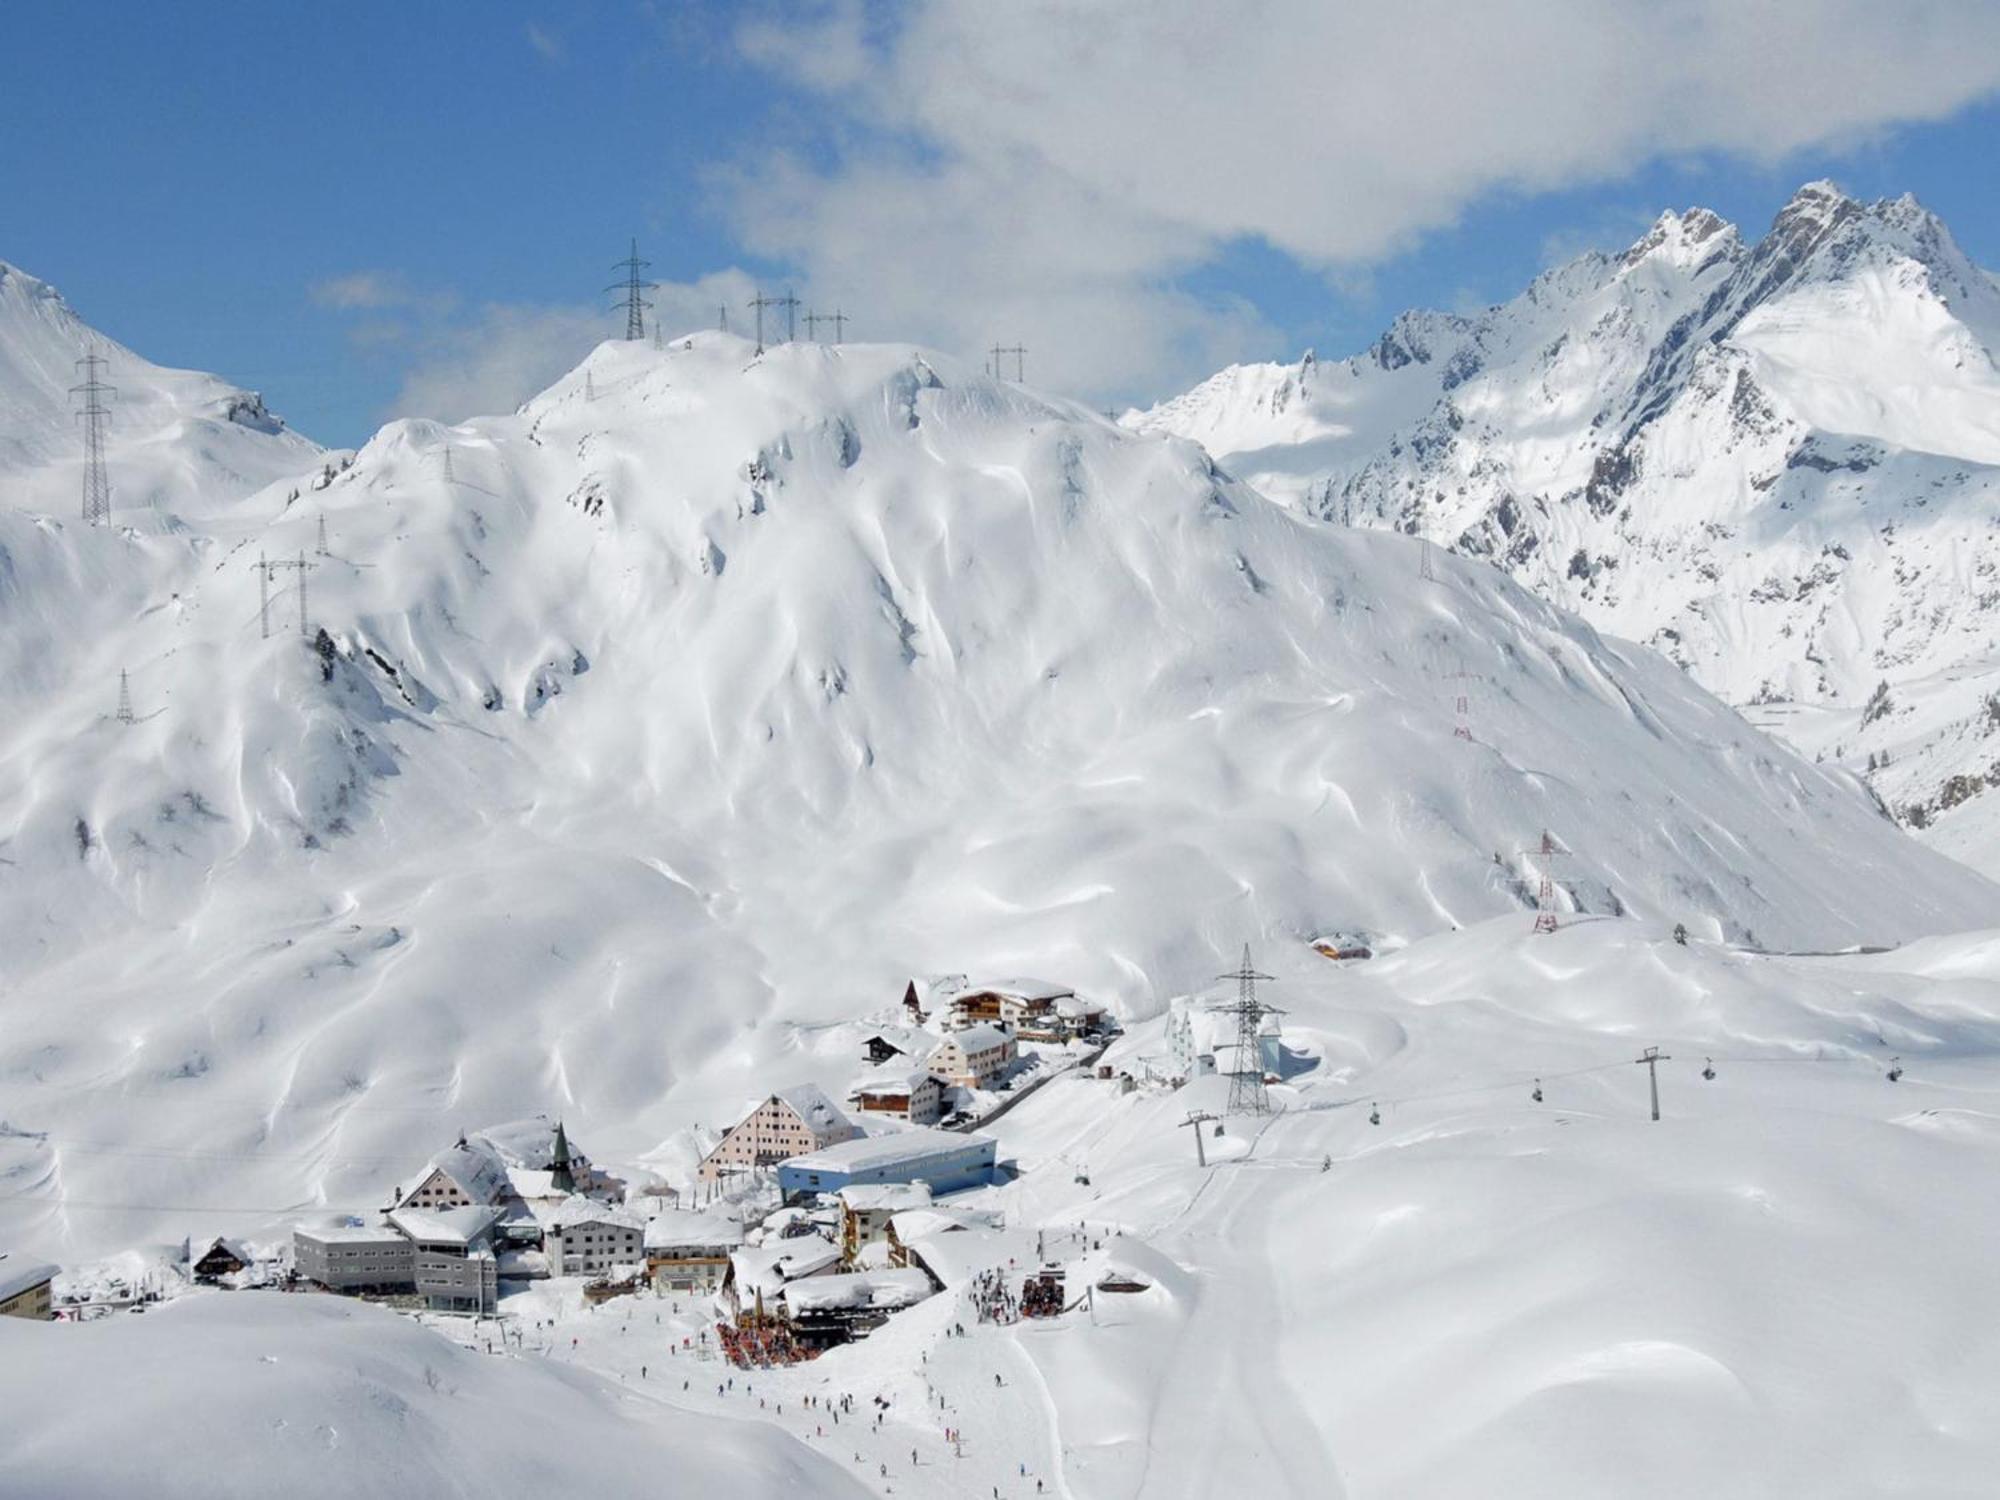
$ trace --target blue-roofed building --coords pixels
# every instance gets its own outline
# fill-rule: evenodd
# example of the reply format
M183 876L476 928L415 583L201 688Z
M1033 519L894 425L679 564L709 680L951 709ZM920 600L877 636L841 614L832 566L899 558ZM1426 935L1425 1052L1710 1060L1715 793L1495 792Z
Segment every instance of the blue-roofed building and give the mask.
M997 1165L997 1141L990 1136L915 1129L846 1141L783 1161L778 1169L780 1191L788 1203L861 1185L926 1183L935 1197L992 1183Z

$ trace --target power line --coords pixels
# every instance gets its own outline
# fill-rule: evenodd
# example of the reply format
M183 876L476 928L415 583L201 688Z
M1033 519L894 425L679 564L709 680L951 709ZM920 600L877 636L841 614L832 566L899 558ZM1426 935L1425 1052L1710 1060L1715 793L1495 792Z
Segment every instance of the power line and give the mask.
M108 524L111 507L111 494L104 454L103 429L111 413L103 398L117 395L116 388L100 381L97 374L108 362L94 350L74 363L86 373L83 383L70 389L70 394L83 396L83 405L76 415L84 424L85 465L82 496L82 519L87 526Z

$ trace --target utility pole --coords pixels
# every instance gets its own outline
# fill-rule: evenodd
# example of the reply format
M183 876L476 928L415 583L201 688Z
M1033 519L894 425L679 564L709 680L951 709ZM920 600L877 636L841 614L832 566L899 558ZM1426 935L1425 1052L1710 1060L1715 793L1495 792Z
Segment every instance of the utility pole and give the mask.
M1648 1046L1642 1056L1633 1061L1648 1066L1651 1098L1651 1118L1655 1123L1661 1119L1657 1074L1657 1062L1671 1059L1670 1055L1660 1053L1659 1048Z
M1015 357L1016 369L1014 380L1018 383L1025 383L1025 372L1024 359L1026 351L1025 347L1018 344L1011 346L1003 346L996 344L990 351L993 357L992 372L995 379L1005 379L1002 357L1010 354Z
M844 322L849 321L838 307L834 314L830 315L830 320L835 324L835 337L834 342L838 344L844 341Z
M785 308L787 320L786 329L786 342L795 342L796 310L801 305L788 287L783 297L771 299L771 305Z
M808 330L808 340L817 342L817 327L820 323L831 321L828 317L817 314L809 310L803 317Z
M641 272L651 264L638 257L635 237L631 242L630 254L626 260L614 264L613 269L622 269L628 272L624 279L607 287L605 291L619 291L624 294L622 304L626 313L626 339L630 341L644 340L644 312L653 305L645 300L644 293L656 288L656 284L642 279Z
M1284 1013L1256 999L1255 986L1258 981L1274 982L1273 977L1253 970L1250 947L1246 944L1239 970L1217 977L1238 982L1238 1000L1206 1007L1213 1012L1232 1015L1236 1022L1236 1055L1226 1110L1230 1114L1269 1114L1271 1108L1265 1084L1259 1042L1263 1018Z
M76 415L84 424L85 466L82 495L82 519L86 525L108 525L110 510L110 489L103 451L103 427L110 414L103 398L116 395L116 388L101 382L97 376L108 362L94 351L75 363L85 374L84 382L70 390L71 395L82 395L83 405Z
M1192 1128L1197 1151L1198 1166L1206 1168L1205 1150L1202 1133L1202 1125L1217 1121L1220 1117L1204 1111L1194 1111L1189 1113L1181 1128Z

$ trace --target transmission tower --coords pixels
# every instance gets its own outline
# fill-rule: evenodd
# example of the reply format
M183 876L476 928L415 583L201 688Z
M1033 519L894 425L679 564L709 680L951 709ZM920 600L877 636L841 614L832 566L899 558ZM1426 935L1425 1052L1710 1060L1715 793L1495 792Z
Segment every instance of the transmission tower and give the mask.
M1470 742L1474 739L1470 726L1469 703L1469 690L1461 686L1454 695L1454 737ZM1462 683L1477 679L1477 674L1462 668L1448 675L1448 679Z
M755 311L756 325L756 339L755 351L759 356L765 352L764 325L764 309L781 305L783 299L766 296L759 290L757 295L751 300L750 305Z
M816 342L818 338L817 329L819 324L832 321L829 316L821 315L808 311L803 317L808 330L808 340Z
M455 477L451 444L447 443L442 450L442 476L446 486L455 484ZM591 396L594 400L594 382L587 370L587 384L590 388Z
M1018 344L1014 346L1003 346L996 344L991 348L992 362L991 372L995 379L1005 379L1003 357L1009 355L1014 356L1016 366L1015 379L1016 383L1025 383L1024 367L1025 347Z
M718 304L718 328L720 332L727 333L729 329L726 303Z
M585 396L587 402L594 402L596 398L596 391L594 381L594 371L586 369L586 385Z
M849 320L845 317L844 312L837 308L834 314L828 315L828 319L835 325L835 337L834 342L838 344L844 341L844 325Z
M1432 545L1427 536L1420 538L1420 579L1424 581L1436 581L1436 576L1434 566Z
M71 395L81 395L83 404L76 415L84 424L85 465L82 494L82 519L86 525L107 525L110 514L110 487L104 458L103 429L110 413L103 398L116 395L116 388L99 381L98 375L108 362L94 351L75 363L84 371L85 379L79 386L71 388Z
M136 722L129 690L129 677L126 669L121 669L118 702L115 719L121 724L130 725Z
M604 289L623 293L622 305L626 313L626 340L641 341L645 337L644 314L653 305L645 299L645 291L656 289L657 284L643 279L641 273L651 263L638 257L635 238L633 238L628 259L614 264L613 268L626 271L626 278Z
M315 555L319 557L326 557L330 555L326 515L322 512L318 515Z
M1228 1114L1267 1114L1272 1111L1265 1084L1259 1044L1263 1019L1284 1012L1257 999L1255 989L1257 981L1275 982L1272 977L1254 970L1250 949L1246 943L1239 970L1217 977L1238 982L1238 997L1234 1002L1209 1006L1211 1012L1235 1016L1236 1027L1235 1060L1226 1110Z
M296 569L298 577L298 620L300 637L309 637L307 575L314 564L301 552L296 560L267 561L261 554L257 566L260 577L260 627L263 638L268 639L270 635L270 590L273 577L279 569Z
M1556 858L1568 857L1570 852L1557 844L1551 833L1545 830L1538 845L1534 849L1521 851L1541 860L1536 907L1537 914L1533 930L1535 934L1554 933L1560 928L1556 906L1556 887L1552 864Z
M787 317L787 325L786 342L795 342L796 312L800 304L789 288L783 298L774 299L774 304L785 308Z

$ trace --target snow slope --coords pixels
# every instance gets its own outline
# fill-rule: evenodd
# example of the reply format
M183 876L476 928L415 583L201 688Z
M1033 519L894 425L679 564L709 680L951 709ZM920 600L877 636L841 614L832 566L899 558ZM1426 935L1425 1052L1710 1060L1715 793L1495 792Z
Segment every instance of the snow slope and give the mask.
M79 398L71 393L86 377L78 362L93 352L107 361L97 377L115 388L104 433L114 525L173 527L176 517L206 514L276 480L311 471L322 454L318 447L290 431L257 394L233 386L213 375L156 366L83 323L54 287L0 260L0 508L35 512L69 521L79 517L83 461Z
M1475 317L1406 313L1369 352L1341 362L1235 367L1132 421L1199 440L1233 473L1304 512L1343 523L1419 532L1466 555L1490 558L1537 592L1614 633L1658 646L1726 700L1787 705L1774 725L1814 724L1799 746L1862 770L1912 827L1938 826L1941 845L1991 865L2000 755L1992 747L2000 500L2000 291L1910 197L1864 205L1818 182L1804 187L1754 246L1705 209L1667 215L1622 255L1590 254L1542 276L1519 297ZM1858 723L1858 713L1881 682L1908 689L1909 717Z
M341 1497L397 1493L418 1497L519 1492L615 1497L702 1492L759 1497L860 1495L869 1491L790 1439L756 1422L695 1421L630 1391L547 1360L491 1358L461 1349L387 1311L335 1298L252 1294L196 1296L135 1317L71 1326L0 1319L0 1408L6 1412L7 1460L0 1490L50 1500L142 1493L160 1497Z
M1995 887L1901 835L1845 774L1815 769L1756 733L1653 653L1602 638L1478 562L1452 560L1419 592L1408 538L1316 527L1218 475L1195 446L1125 433L1088 412L904 348L788 346L756 359L744 340L703 334L664 349L613 343L518 413L456 427L392 423L322 490L269 489L173 538L29 528L9 550L24 580L9 622L50 642L0 750L0 966L11 1018L0 1048L0 1237L56 1256L179 1236L222 1217L245 1233L305 1205L367 1209L454 1130L554 1109L600 1161L675 1151L773 1087L859 1072L857 1018L896 999L909 972L1050 973L1145 1017L1251 940L1360 928L1386 946L1528 907L1542 828L1563 840L1563 906L1686 921L1696 932L1784 948L1886 942L1993 921ZM136 620L79 640L35 612L39 580L96 574L144 600ZM259 631L258 555L310 561L308 610L325 650L296 637L297 580L279 581L268 640ZM111 718L118 665L130 666L138 723ZM1461 689L1474 738L1452 734Z

